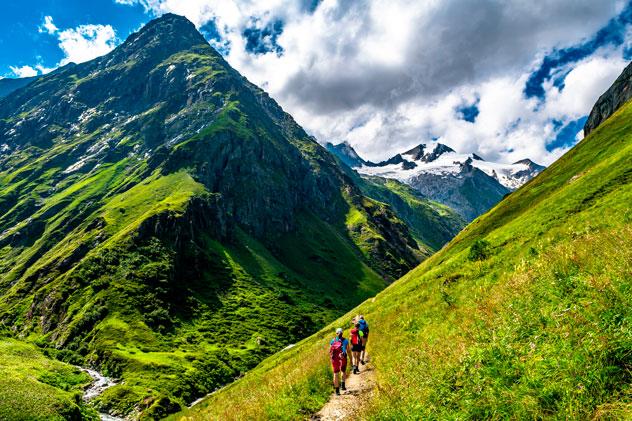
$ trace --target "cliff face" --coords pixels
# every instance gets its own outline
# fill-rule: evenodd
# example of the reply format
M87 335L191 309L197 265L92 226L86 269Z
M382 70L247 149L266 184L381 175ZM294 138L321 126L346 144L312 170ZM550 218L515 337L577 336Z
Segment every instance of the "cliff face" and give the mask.
M596 128L604 121L614 113L632 97L632 63L630 63L607 91L603 93L593 107L585 124L584 129L584 136L586 136Z

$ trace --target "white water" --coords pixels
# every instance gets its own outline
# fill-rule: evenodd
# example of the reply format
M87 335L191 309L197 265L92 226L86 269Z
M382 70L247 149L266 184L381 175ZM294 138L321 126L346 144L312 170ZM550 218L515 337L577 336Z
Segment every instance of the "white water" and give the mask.
M94 380L90 387L85 390L82 398L86 401L92 400L99 395L106 389L117 384L110 378L104 376L98 372L94 370L86 368L78 367L83 371L90 375Z
M117 384L114 380L103 375L95 370L81 367L77 367L81 370L87 373L93 378L93 383L84 391L83 398L86 402L95 398L101 394L104 390ZM124 421L124 419L104 413L99 414L101 421Z

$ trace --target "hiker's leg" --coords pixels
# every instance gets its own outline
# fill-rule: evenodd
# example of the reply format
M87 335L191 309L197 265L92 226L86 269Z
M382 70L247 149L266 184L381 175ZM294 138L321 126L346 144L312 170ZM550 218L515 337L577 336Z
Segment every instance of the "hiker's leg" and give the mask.
M335 388L337 388L339 387L339 383L338 379L339 375L339 372L334 372L333 377L333 383Z

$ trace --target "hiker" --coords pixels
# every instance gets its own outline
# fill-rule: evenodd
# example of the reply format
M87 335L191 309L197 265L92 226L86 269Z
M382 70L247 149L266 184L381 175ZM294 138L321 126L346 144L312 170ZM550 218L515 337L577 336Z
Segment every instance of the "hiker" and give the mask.
M362 341L363 333L360 329L360 323L355 322L355 318L352 322L353 327L350 331L350 337L352 356L351 360L352 364L352 370L353 374L359 374L360 354L362 351Z
M336 328L336 336L330 341L330 354L333 371L333 383L336 395L340 395L340 389L346 390L345 382L346 378L347 358L349 347L349 341L343 337L343 328ZM339 383L340 372L342 381Z
M368 341L369 331L369 327L363 315L358 315L356 319L359 325L359 327L363 334L361 340L362 338L362 349L360 357L360 361L364 366L365 362L366 350L366 345Z

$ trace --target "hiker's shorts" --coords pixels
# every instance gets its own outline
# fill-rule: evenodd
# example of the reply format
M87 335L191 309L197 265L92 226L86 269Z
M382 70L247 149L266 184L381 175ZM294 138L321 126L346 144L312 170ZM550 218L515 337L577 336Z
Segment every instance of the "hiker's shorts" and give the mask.
M347 367L347 359L348 358L344 357L341 359L333 360L331 361L334 374L340 372L345 372Z
M352 347L352 351L355 352L361 352L363 349L363 347L361 343L357 343L359 344L353 344Z

